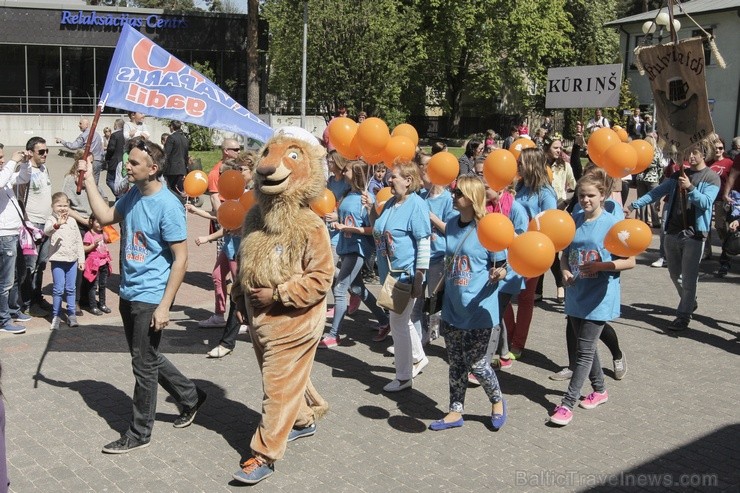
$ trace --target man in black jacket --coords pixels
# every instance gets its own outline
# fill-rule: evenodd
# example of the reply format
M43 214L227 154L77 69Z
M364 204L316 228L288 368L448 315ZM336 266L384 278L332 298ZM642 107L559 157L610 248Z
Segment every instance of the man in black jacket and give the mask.
M182 195L184 178L187 172L187 166L189 159L189 143L187 138L182 131L182 122L174 119L169 126L171 134L167 139L164 146L165 158L164 176L169 188L179 197Z
M106 183L117 198L122 194L122 191L115 189L116 170L119 162L122 162L126 140L123 132L124 124L124 120L120 118L115 120L112 133L110 137L105 156L107 174L106 177Z

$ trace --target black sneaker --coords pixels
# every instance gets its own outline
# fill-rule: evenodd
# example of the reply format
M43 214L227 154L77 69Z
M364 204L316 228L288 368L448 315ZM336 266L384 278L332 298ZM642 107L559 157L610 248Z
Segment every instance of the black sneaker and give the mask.
M174 421L173 426L176 428L183 428L189 426L193 422L196 415L199 409L205 401L207 397L207 393L204 391L196 387L198 398L196 405L192 409L183 410L179 417Z
M150 441L138 441L127 436L126 434L117 440L106 445L102 449L102 453L115 454L123 454L134 450L148 447L150 445Z
M668 327L669 330L676 331L682 331L688 328L690 321L688 318L678 317L674 319Z

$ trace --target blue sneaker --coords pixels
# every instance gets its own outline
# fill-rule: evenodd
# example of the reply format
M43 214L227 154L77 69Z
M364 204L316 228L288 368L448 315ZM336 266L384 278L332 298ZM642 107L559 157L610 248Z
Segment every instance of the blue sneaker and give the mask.
M242 469L233 474L233 478L238 481L247 484L256 484L274 473L274 465L270 464L264 463L257 459L252 457L242 465Z
M316 432L316 425L317 424L313 423L307 427L301 428L293 428L289 434L287 442L291 442L299 438L313 436Z
M32 317L22 312L18 312L18 314L13 316L12 317L15 322L27 322L32 320Z
M494 431L498 431L502 428L506 421L507 417L507 406L506 401L502 399L503 409L503 414L491 414L491 420L492 426Z
M21 326L15 325L9 323L4 326L0 327L0 332L3 332L15 334L22 334L26 332L26 328Z

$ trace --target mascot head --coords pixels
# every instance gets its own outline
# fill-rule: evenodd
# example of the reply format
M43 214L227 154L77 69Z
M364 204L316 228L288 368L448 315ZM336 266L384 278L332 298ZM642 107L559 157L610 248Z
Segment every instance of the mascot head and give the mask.
M325 150L316 137L309 132L299 127L288 126L278 129L261 151L255 170L255 187L260 204L269 207L276 202L287 202L304 208L322 193L325 187L322 158L325 154Z

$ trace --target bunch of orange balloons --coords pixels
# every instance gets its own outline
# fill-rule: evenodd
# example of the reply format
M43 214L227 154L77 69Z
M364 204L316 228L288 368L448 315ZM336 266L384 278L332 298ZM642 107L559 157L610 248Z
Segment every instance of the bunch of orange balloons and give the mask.
M601 128L592 133L588 141L588 153L591 160L606 171L609 175L615 178L621 178L644 171L652 162L654 155L654 148L647 142L641 139L630 141L625 130L615 126L617 131L610 128Z
M373 165L383 162L390 166L397 159L408 161L414 157L418 143L418 133L414 127L407 123L400 124L390 132L388 126L381 118L371 117L358 124L348 117L338 117L331 120L328 126L329 141L344 158L351 159L357 159L361 157L369 164Z

